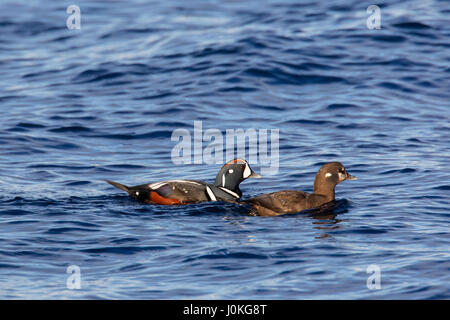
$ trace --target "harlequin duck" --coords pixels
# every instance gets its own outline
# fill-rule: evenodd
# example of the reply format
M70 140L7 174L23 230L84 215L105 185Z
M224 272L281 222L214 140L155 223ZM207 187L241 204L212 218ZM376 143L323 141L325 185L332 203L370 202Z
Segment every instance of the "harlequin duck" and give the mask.
M252 208L250 214L264 216L273 216L291 213L296 213L308 209L316 208L335 199L335 189L336 185L345 180L358 180L355 176L348 174L343 165L339 162L331 162L322 166L316 175L313 188L313 193L309 194L303 191L285 190L267 194L263 194L245 201L239 202L251 205Z
M242 196L242 192L239 188L239 184L247 178L260 178L261 176L255 173L250 167L247 161L240 159L235 159L226 163L220 170L216 177L214 184L209 184L205 182L196 180L174 180L158 182L130 187L108 180L105 181L118 188L125 191L132 197L139 201L151 204L172 205L181 205L209 201L229 201L234 202Z

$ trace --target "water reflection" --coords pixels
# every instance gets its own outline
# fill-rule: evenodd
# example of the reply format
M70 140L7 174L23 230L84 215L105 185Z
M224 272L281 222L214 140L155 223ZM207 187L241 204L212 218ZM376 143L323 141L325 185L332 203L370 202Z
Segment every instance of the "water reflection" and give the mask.
M337 230L342 228L341 222L346 221L346 219L338 218L337 217L344 213L348 212L349 202L345 199L341 199L322 205L321 207L307 210L294 214L286 214L273 217L266 217L254 216L249 209L244 206L240 206L237 210L234 210L232 215L225 215L222 219L237 227L241 230L244 230L248 228L247 224L255 220L252 219L278 219L306 217L312 218L312 223L315 229L322 231L323 233L316 237L318 239L330 237L329 231ZM242 241L246 244L253 244L257 241L254 235L246 235L247 238Z
M348 200L342 199L325 204L318 208L310 210L308 213L309 216L314 219L312 223L313 223L315 229L323 231L322 235L315 237L318 239L328 238L332 236L326 231L341 229L343 226L338 224L346 220L335 218L340 214L348 212Z

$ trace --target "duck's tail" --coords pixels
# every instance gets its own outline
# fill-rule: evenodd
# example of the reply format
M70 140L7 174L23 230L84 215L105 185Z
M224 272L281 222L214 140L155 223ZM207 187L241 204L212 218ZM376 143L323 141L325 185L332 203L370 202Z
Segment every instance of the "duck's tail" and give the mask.
M108 183L116 187L117 188L122 190L128 193L130 193L130 189L129 187L119 183L109 180L104 180Z

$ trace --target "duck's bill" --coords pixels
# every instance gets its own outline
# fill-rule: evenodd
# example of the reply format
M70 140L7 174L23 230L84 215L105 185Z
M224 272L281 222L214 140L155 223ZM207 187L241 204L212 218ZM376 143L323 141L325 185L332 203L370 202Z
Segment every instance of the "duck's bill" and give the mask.
M355 176L349 174L346 178L345 180L356 180L359 179Z
M252 171L249 177L247 178L262 178L262 176L258 174L253 171Z

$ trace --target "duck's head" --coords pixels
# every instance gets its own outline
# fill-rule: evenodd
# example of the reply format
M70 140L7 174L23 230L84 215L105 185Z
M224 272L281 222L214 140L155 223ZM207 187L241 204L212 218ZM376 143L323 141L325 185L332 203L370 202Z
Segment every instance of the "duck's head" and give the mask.
M342 163L338 162L331 162L322 166L317 173L314 184L314 193L325 194L329 193L332 189L333 193L334 198L334 189L336 185L343 181L348 180L357 180L357 177L349 174L346 170Z
M261 178L261 176L253 171L250 167L247 161L240 159L235 159L226 163L220 170L216 177L214 185L218 187L222 187L231 190L239 190L239 184L248 178Z

